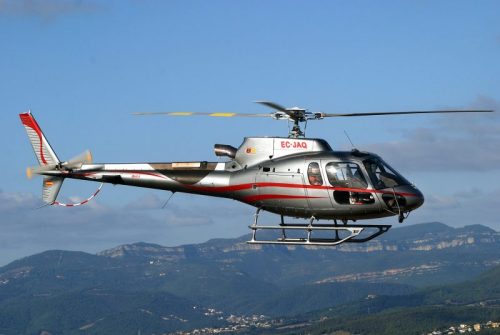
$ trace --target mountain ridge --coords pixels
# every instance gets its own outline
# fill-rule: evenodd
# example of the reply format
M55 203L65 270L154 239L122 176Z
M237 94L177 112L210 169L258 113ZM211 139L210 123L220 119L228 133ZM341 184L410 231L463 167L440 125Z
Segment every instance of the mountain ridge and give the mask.
M462 233L472 232L478 234L493 234L500 237L500 233L489 227L480 224L468 225L456 228L452 227L440 222L429 222L393 228L390 229L389 232L376 239L372 242L368 242L360 245L368 245L379 244L379 241L397 241L402 238L411 239L411 234L431 234L453 232ZM142 246L148 248L156 248L165 250L171 252L175 250L180 251L183 249L199 246L202 248L209 248L219 245L226 245L229 247L239 243L247 245L246 249L261 249L270 246L252 245L248 245L245 242L250 239L251 234L246 234L242 236L234 238L218 238L212 239L196 244L186 244L174 246L164 246L156 243L140 242L119 245L115 247L98 252L97 255L108 256L122 248L126 249L129 248ZM338 247L338 250L343 251L352 249L349 244L345 244ZM314 250L319 249L327 250L330 247L322 247L307 246L303 248ZM292 250L300 247L290 246L285 249ZM358 248L354 250L362 250L362 248ZM388 251L395 251L389 248Z
M172 247L142 242L122 245L93 254L75 251L52 250L20 259L0 268L0 333L24 333L19 329L44 330L59 333L81 333L81 326L88 333L102 333L115 328L125 332L127 328L118 321L125 316L134 322L129 327L156 332L220 324L231 315L263 314L271 317L307 313L318 309L338 306L370 296L394 296L410 296L420 288L438 284L451 284L470 279L500 263L500 233L479 224L455 229L439 223L429 223L421 225L397 228L364 245L342 248L259 246L246 244L247 235L233 239L213 239L203 243ZM26 320L23 315L33 315L33 320L27 328L19 328ZM6 328L1 327L11 319L19 321ZM72 306L67 304L67 300L79 301ZM56 319L64 319L59 328ZM178 310L168 301L177 302ZM79 310L80 316L75 319L74 312ZM58 310L54 315L47 310ZM97 312L87 312L88 308Z

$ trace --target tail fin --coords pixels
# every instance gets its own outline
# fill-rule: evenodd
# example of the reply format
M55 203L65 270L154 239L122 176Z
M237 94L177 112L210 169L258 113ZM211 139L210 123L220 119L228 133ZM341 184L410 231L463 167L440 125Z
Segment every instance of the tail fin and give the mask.
M57 156L50 145L38 124L30 112L19 114L22 123L26 130L29 139L32 146L41 169L46 170L54 169L60 162ZM48 176L43 178L42 200L49 205L55 202L63 182L64 178L52 176ZM33 168L29 168L27 171L29 178L33 173Z
M44 177L43 182L42 198L45 203L49 204L53 204L56 200L61 187L64 180L64 178L56 177Z
M30 111L19 115L22 123L27 131L28 137L30 141L38 161L41 166L52 165L56 165L60 163L59 159L51 147L45 136Z

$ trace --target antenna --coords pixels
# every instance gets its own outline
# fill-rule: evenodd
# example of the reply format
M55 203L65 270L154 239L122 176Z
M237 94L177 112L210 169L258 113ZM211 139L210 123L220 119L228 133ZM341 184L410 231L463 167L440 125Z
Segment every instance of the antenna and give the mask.
M175 193L175 191L172 191L171 195L169 197L162 207L162 209L165 209L171 199Z
M351 139L348 134L346 130L344 130L344 133L349 141L352 147L352 149L355 149L355 146L351 140Z

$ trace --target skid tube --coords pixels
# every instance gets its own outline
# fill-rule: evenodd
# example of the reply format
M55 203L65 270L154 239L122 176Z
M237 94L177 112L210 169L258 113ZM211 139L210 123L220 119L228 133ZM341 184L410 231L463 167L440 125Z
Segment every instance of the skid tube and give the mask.
M281 223L275 226L269 225L259 225L258 222L259 213L261 209L259 208L254 215L254 223L248 227L252 230L252 239L246 243L251 244L271 244L294 245L327 246L335 246L344 243L361 243L369 241L378 236L388 231L392 225L373 225L345 224L339 225L335 219L333 224L313 224L316 219L311 217L309 223L299 224L285 223L283 215L281 215ZM281 231L281 237L275 239L261 240L257 239L257 230L267 231ZM331 231L335 235L331 238L324 237L318 238L311 236L314 231L318 232L323 231ZM287 237L287 231L303 231L307 235L304 237ZM356 238L366 229L377 229L371 234L362 238ZM347 236L340 236L339 232L347 233Z

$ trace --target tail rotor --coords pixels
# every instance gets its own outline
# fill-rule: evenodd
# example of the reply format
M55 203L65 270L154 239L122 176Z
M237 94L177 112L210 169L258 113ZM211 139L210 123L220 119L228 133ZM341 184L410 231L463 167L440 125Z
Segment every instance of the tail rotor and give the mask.
M92 164L92 156L91 151L87 150L71 159L67 161L61 162L58 158L42 131L32 114L28 111L19 115L22 123L26 131L39 165L27 168L26 173L28 179L32 179L34 175L44 175L42 193L42 197L45 203L52 204L56 202L56 199L65 177L64 173L76 169L80 169L83 164Z

